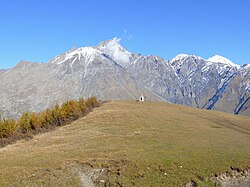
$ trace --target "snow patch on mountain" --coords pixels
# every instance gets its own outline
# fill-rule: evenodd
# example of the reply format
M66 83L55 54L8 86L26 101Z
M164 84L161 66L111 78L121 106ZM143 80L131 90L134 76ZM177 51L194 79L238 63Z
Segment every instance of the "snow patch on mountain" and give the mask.
M248 64L244 66L245 69L249 69L250 68L250 64Z
M216 55L208 59L207 60L207 61L215 63L220 63L228 65L234 67L240 68L240 66L234 63L228 59L219 55Z
M81 58L84 58L86 63L90 62L96 55L100 54L102 53L98 50L92 47L82 47L80 48L76 48L78 49L71 50L67 52L62 55L60 55L53 59L50 63L59 65L62 64L67 61L71 59L73 59L71 63L71 67L75 62L77 60L81 61Z
M173 63L173 61L177 61L185 59L189 57L189 55L185 54L180 54L178 55L171 60Z
M203 58L195 55L181 54L178 55L171 60L171 62L178 61L183 61L188 58L193 58L199 60L205 60Z

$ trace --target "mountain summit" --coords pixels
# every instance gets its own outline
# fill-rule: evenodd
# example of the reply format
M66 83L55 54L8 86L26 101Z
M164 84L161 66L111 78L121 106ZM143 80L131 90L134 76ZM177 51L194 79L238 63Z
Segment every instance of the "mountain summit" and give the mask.
M112 40L109 40L101 42L96 48L101 51L105 54L107 55L119 64L124 67L125 67L130 63L131 53L129 52L124 48L119 43L121 39L117 38L113 38Z
M234 63L228 59L219 55L216 55L208 59L207 60L207 61L221 63L231 66L239 68L240 66Z
M145 96L148 101L162 101L212 110L218 110L231 113L238 114L250 115L250 69L248 65L240 67L229 60L223 57L217 55L207 60L195 55L180 54L171 60L166 60L158 56L144 56L130 52L120 45L120 39L115 38L102 42L96 46L75 48L57 56L46 63L21 62L17 66L7 70L0 70L0 112L6 117L18 117L23 111L32 111L37 112L45 109L52 105L71 99L86 98L94 95L103 100L138 99L141 94Z

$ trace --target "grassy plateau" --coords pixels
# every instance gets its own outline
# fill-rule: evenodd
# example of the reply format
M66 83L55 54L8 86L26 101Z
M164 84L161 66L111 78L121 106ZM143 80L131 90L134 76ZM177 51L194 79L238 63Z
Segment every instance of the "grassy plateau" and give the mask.
M212 182L208 180L209 177L226 171L230 172L230 168L246 169L250 167L250 117L238 116L220 112L202 110L173 104L154 102L139 103L134 101L117 101L104 104L86 116L68 125L60 127L53 131L36 135L31 140L20 140L16 143L0 149L0 186L119 186L181 186L193 180L199 186L213 186Z

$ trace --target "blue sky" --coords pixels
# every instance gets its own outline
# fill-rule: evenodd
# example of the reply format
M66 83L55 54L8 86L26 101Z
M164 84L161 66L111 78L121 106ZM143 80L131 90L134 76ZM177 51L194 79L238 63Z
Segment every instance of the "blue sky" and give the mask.
M166 59L170 59L181 53L194 54L202 57L206 59L216 54L224 56L238 64L250 63L250 0L110 0L102 1L93 0L89 1L77 0L0 0L0 68L7 68L15 65L21 60L26 60L36 62L46 62L57 55L66 51L73 47L92 46L96 45L101 41L117 37L122 38L121 43L124 47L133 52L145 55L158 55Z

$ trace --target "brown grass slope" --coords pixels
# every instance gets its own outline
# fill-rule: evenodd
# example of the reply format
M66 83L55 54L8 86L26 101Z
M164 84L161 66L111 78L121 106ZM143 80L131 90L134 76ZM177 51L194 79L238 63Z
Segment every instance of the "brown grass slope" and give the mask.
M157 102L151 102L139 103L131 101L107 102L101 107L96 109L87 116L78 120L67 126L60 127L54 131L35 136L32 140L23 140L13 145L0 149L0 186L83 186L87 178L94 169L105 169L96 176L91 177L96 181L95 185L100 186L108 185L113 186L180 186L192 180L203 186L213 185L206 178L220 172L229 171L231 167L243 169L250 167L250 117L238 116L220 112L200 110L182 106Z

